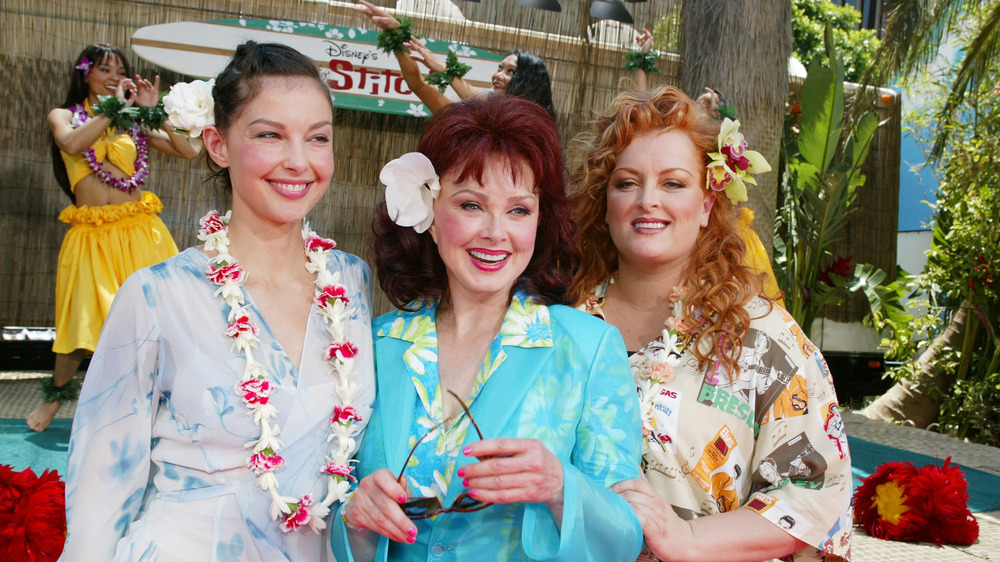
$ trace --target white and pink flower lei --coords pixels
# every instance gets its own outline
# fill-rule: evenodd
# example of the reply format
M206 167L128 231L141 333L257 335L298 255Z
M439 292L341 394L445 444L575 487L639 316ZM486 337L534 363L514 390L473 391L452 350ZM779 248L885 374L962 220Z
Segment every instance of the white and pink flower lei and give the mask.
M90 170L103 182L121 191L131 194L137 189L142 187L148 174L148 146L146 136L138 126L128 131L136 146L137 156L135 163L135 171L130 178L117 178L103 168L102 163L98 161L93 147L88 147L83 153L84 159L87 163ZM73 125L75 129L91 118L83 104L77 104L71 108L73 115Z
M222 297L230 307L225 334L233 339L232 352L245 354L246 362L242 378L233 385L256 425L261 426L261 437L245 445L253 451L246 464L257 477L257 485L272 497L269 513L272 519L283 517L280 528L285 533L307 526L317 533L326 527L325 519L333 502L346 500L354 477L351 457L357 446L355 438L361 429L358 424L363 418L352 404L359 387L350 380L358 350L346 333L347 322L353 313L346 287L338 283L339 273L328 273L327 262L336 242L317 236L305 222L302 230L308 271L316 275L316 303L332 342L324 351L324 359L331 364L329 374L336 378L336 393L341 403L335 407L330 422L329 442L333 442L325 463L319 470L329 475L326 498L317 503L308 493L300 499L280 495L276 472L286 464L279 453L283 445L279 438L280 428L270 422L279 415L269 398L278 389L268 378L266 366L255 359L251 350L258 345L258 327L250 320L241 285L248 276L229 252L228 226L230 213L221 216L214 209L201 219L198 239L204 242L206 252L217 251L205 272L209 281L219 286L214 295Z
M638 393L644 440L643 445L644 453L648 452L649 437L657 438L659 434L654 413L654 400L662 391L675 377L675 368L679 365L684 346L677 329L671 326L670 318L660 337L630 356L629 361Z

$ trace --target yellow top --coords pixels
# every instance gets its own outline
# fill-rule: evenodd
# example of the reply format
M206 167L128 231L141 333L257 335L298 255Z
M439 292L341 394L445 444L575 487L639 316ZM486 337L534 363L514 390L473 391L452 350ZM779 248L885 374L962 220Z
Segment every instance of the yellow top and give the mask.
M765 273L765 280L764 293L770 298L775 299L778 304L784 306L783 298L777 298L781 293L766 250L758 236L751 226L754 214L748 207L741 207L739 211L739 219L737 223L737 230L746 243L747 251L743 263L756 273Z
M91 146L94 150L97 162L102 162L107 158L111 163L130 176L135 173L135 163L137 159L137 147L131 136L127 133L116 134L113 128L109 127ZM85 159L83 153L75 155L70 155L60 150L65 165L71 189L75 192L75 187L81 180L92 172ZM93 117L94 113L86 102L84 105L89 116Z

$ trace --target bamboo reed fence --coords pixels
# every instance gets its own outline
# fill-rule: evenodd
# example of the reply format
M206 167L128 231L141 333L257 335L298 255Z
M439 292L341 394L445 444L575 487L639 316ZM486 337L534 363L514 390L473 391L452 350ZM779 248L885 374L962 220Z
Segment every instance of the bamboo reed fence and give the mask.
M318 22L349 27L369 27L368 19L355 15L348 2L289 0L0 0L0 71L5 87L0 90L0 243L0 325L45 326L53 325L55 272L59 246L68 226L55 219L69 201L54 181L49 156L49 133L44 116L64 98L72 60L89 43L104 42L124 48L136 72L148 77L159 73L162 89L187 78L152 66L128 52L130 36L140 27L162 23L238 17ZM519 7L511 0L488 0L480 3L457 2L467 20L458 21L433 17L414 0L414 28L424 36L450 40L501 53L514 48L530 49L545 60L553 80L554 102L562 139L570 139L621 90L631 86L628 73L621 69L623 52L632 48L628 29L617 38L615 26L589 18L589 0L561 0L563 11L559 14ZM309 216L315 230L338 241L340 249L365 257L372 210L383 195L377 173L386 162L416 147L423 119L338 109L335 114L335 173L330 191ZM181 248L193 245L199 217L210 208L228 209L227 197L202 181L208 173L203 161L171 158L152 150L148 186L164 203L163 219ZM628 4L638 26L648 26L677 9L678 0ZM657 82L676 84L681 65L675 56L663 56ZM386 311L388 302L376 290L376 311ZM375 3L392 8L393 0L380 0ZM890 209L894 220L896 205L880 208ZM883 168L868 177L879 177Z

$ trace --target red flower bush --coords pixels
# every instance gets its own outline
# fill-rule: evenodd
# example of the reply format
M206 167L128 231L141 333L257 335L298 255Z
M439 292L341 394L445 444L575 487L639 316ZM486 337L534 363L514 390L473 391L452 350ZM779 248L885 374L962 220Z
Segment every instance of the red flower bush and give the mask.
M17 473L8 465L1 465L0 470L0 559L9 562L29 561L33 562L54 561L61 555L66 537L65 502L64 496L65 486L57 472L47 470L39 477L29 468Z

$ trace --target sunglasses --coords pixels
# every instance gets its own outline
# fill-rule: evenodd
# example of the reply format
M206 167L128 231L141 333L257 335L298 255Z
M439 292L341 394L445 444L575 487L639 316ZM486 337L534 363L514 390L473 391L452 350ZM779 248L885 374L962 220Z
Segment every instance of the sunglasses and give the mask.
M438 497L428 497L412 498L401 505L402 510L407 517L412 520L426 519L442 513L455 512L467 513L484 509L492 504L475 499L463 492L454 501L450 507L445 508ZM402 476L418 445L426 439L429 435L446 423L442 421L433 427L420 437L409 453L400 472L397 477L398 482ZM446 391L457 400L468 417L476 431L480 441L484 438L474 418L462 399L450 390Z

